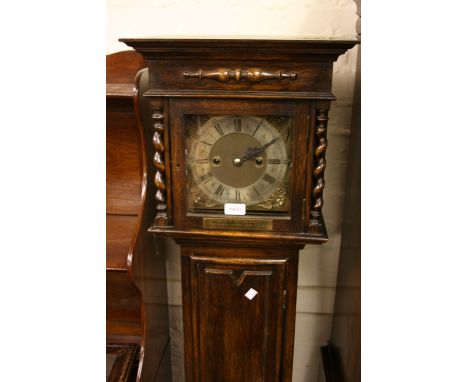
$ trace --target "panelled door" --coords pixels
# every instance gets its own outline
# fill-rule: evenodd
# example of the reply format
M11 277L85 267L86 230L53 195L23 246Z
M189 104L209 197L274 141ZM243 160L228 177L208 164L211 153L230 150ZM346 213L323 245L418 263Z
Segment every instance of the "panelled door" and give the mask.
M284 312L286 295L285 286L287 260L240 258L209 258L202 255L190 255L191 280L192 330L191 336L193 341L192 350L193 380L207 382L237 382L241 381L256 382L271 382L280 380Z

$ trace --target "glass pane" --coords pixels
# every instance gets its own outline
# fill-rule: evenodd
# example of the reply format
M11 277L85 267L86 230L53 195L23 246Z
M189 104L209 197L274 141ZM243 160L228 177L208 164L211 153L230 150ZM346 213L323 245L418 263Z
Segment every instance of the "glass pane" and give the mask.
M292 116L256 116L226 115L185 115L186 134L188 210L192 212L202 210L213 211L224 211L224 203L236 203L245 204L247 211L261 213L276 211L289 213L290 203L290 179L292 124Z

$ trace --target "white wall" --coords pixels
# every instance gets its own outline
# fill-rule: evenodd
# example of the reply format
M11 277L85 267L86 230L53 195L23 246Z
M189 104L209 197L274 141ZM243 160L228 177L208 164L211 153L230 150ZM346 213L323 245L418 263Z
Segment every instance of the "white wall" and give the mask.
M249 35L320 36L327 37L335 36L355 37L356 7L352 0L229 0L222 1L208 0L107 0L107 54L128 48L117 40L121 37L149 37L159 35Z
M226 0L222 2L211 0L107 0L107 54L127 49L127 45L117 42L120 37L148 37L165 35L208 36L233 35L286 36L297 37L310 36L327 38L332 37L354 38L357 18L354 0ZM323 381L319 348L329 339L331 326L341 237L342 207L344 198L345 178L357 52L355 48L339 58L334 68L333 92L338 97L331 108L328 135L327 166L325 177L324 207L323 211L330 241L323 246L308 246L300 253L298 295L293 382L310 382ZM167 275L169 280L168 291L170 305L173 366L173 381L182 381L183 349L179 249L172 241L168 241Z

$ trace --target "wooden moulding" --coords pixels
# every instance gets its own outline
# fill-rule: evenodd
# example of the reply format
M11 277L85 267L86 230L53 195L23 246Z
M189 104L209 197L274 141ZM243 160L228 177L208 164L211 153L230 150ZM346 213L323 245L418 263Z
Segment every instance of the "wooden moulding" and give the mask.
M241 57L254 56L269 61L282 61L301 60L310 61L312 57L316 62L336 61L337 57L353 47L359 41L349 40L291 39L225 39L221 38L215 39L141 38L123 38L118 40L132 47L143 55L145 59L164 58L173 58L210 59L220 59L224 61Z
M301 92L297 91L293 92L268 91L228 90L220 90L216 91L210 90L167 90L151 89L143 94L147 97L185 98L206 98L229 99L234 99L238 98L243 99L299 99L308 100L312 99L317 100L334 100L337 98L330 92Z
M288 234L276 232L272 233L266 232L244 232L240 231L206 230L180 230L169 227L152 226L148 231L158 236L174 238L178 241L187 240L193 241L202 240L208 244L218 245L219 243L232 244L239 246L247 246L256 245L266 247L276 247L280 240L282 246L302 247L306 244L320 244L325 243L328 239L319 234L313 235L307 233L301 234Z

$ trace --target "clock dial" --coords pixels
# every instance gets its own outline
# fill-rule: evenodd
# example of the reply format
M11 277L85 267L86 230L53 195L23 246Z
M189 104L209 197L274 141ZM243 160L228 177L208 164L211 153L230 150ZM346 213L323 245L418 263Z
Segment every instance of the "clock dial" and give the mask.
M192 116L193 124L187 144L187 159L190 178L189 189L192 196L192 207L218 208L225 203L242 203L254 210L276 209L283 210L288 207L286 199L289 182L290 153L291 149L288 139L290 132L290 119L285 117L233 116L218 116L210 117ZM274 198L277 193L276 206L269 199Z

